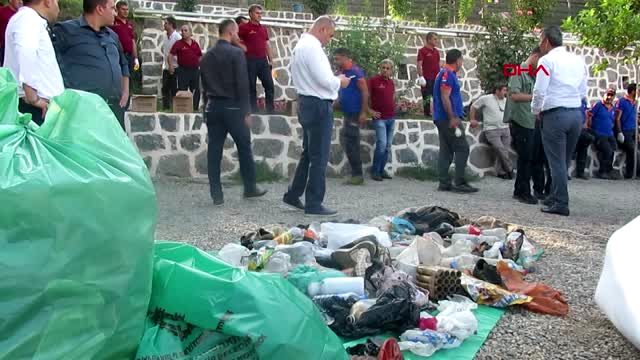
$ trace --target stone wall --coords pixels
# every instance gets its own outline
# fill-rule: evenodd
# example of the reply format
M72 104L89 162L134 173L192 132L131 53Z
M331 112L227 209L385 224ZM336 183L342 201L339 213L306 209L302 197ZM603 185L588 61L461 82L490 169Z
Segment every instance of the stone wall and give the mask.
M207 176L207 129L201 114L127 113L125 121L128 135L143 157L153 176L172 176L190 178L202 178ZM257 115L252 117L252 142L255 161L264 161L273 169L284 176L292 176L302 149L301 128L295 117ZM393 173L401 168L423 164L434 167L438 157L438 133L432 121L424 120L398 120L392 146L392 155L386 168ZM467 139L470 145L469 171L479 176L494 174L495 157L489 146L479 141L479 129L468 129ZM350 168L339 141L339 130L342 124L341 119L336 119L333 132L328 176L348 175ZM224 155L221 166L222 174L229 175L239 169L236 150L233 142L229 136L224 147ZM375 146L375 133L371 129L362 131L361 153L365 169L370 168ZM594 172L597 168L597 159L590 153L588 167ZM615 163L616 169L620 169L622 157L617 153ZM514 160L516 155L512 152Z
M310 14L286 12L273 12L269 27L271 46L274 50L275 92L276 100L292 101L297 97L292 85L289 66L293 48L309 23ZM443 58L446 51L453 48L461 49L466 59L460 74L464 103L468 104L483 93L477 75L477 67L475 59L469 55L474 47L470 37L472 33L481 30L478 26L458 26L453 28L441 29L439 49ZM588 82L590 100L600 99L607 87L621 88L623 76L627 76L631 82L640 80L636 66L623 64L621 54L607 54L598 49L569 45L570 50L582 55L590 67L607 58L610 64L608 70L591 76ZM161 22L157 16L139 19L144 23L141 54L144 92L161 95L161 72L162 56L160 48L164 35ZM416 63L417 51L423 44L424 33L435 29L423 28L416 28L414 24L403 23L405 34L401 35L406 47L406 72L409 78L396 80L398 99L416 103L421 100L420 88L414 83L417 76ZM237 15L246 10L214 6L200 5L204 18L184 17L177 20L192 24L194 36L204 50L214 45L217 38L217 23L223 19ZM148 1L134 1L134 6L140 6L146 9L170 10L174 4ZM261 86L257 87L261 97L263 92Z

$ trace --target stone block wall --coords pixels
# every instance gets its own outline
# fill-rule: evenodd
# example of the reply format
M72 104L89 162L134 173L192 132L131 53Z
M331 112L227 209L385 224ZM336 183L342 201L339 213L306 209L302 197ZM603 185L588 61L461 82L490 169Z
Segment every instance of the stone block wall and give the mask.
M127 132L131 140L139 151L153 176L171 176L189 178L203 178L207 176L208 169L207 158L207 128L201 114L127 113L125 118ZM287 177L293 175L302 150L301 127L295 117L253 115L251 129L253 150L256 161L266 161L270 168ZM438 132L432 121L424 120L398 120L392 146L392 151L387 168L391 172L420 164L433 167L437 161L439 149ZM480 130L468 128L467 139L470 145L468 168L470 172L479 176L494 175L495 156L489 146L479 140ZM336 118L333 132L330 159L327 171L329 176L349 175L350 168L339 139L339 131L343 122ZM223 177L239 170L236 147L229 136L225 144L221 168ZM364 167L368 170L371 165L375 143L375 132L369 129L362 131L361 152ZM597 159L590 153L588 167L594 172L597 168ZM615 161L615 168L620 170L623 158L617 153ZM512 156L515 161L516 155L512 150Z
M275 93L276 100L288 101L295 100L296 94L292 86L289 68L292 51L302 33L309 24L311 14L281 11L267 13L276 20L271 20L273 25L269 25L271 47L274 49ZM468 105L471 101L483 94L478 77L476 60L470 55L475 46L470 37L471 33L481 31L481 27L472 25L464 25L441 29L439 48L443 59L447 50L457 48L461 50L465 58L464 65L459 74L462 87L464 104ZM600 99L608 87L621 88L623 76L636 83L640 78L637 67L622 63L623 54L607 54L599 49L569 45L569 50L583 56L590 67L607 58L610 65L606 71L590 76L588 81L589 96L592 101ZM140 18L144 25L141 54L144 93L161 95L161 74L162 54L160 48L165 35L159 18ZM416 103L421 101L420 89L415 83L417 76L416 61L418 49L422 47L425 33L433 29L419 28L417 24L401 23L400 28L406 32L400 40L406 44L405 63L408 78L402 79L396 78L397 99ZM178 20L192 25L194 36L204 50L213 46L217 40L217 22L224 18L234 17L247 11L240 8L228 8L220 6L200 5L201 14L208 15L208 19L188 18ZM134 0L134 6L147 9L171 10L175 4L152 1ZM259 97L263 94L262 87L258 85ZM379 22L380 18L373 21Z

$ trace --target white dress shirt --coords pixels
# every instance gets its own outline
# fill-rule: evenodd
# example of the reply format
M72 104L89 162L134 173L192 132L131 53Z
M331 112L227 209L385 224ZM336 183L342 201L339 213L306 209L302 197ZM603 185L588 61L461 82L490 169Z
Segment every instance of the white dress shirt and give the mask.
M299 95L312 96L325 100L334 100L338 98L338 92L340 88L340 80L332 72L330 64L326 54L323 50L321 42L314 36L304 32L294 49L291 64L291 70L293 83L296 90Z
M166 32L165 34L165 38L163 41L161 48L163 56L162 70L168 70L166 58L171 55L169 53L171 49L176 42L181 39L181 35L175 30L170 37L166 37ZM174 55L172 59L172 64L174 65L174 69L178 67L177 56Z
M576 108L581 108L581 99L587 96L587 84L588 70L583 58L573 53L568 52L565 47L561 46L553 49L546 55L540 58L538 67L543 66L549 74L548 76L541 68L537 73L531 105L532 112L537 115L542 111L550 110L557 107Z
M5 36L5 53L4 66L10 70L18 83L18 96L24 97L23 83L37 90L37 95L45 99L50 99L64 92L64 85L62 77L48 30L47 20L42 17L34 10L27 6L23 6L10 20L7 26Z

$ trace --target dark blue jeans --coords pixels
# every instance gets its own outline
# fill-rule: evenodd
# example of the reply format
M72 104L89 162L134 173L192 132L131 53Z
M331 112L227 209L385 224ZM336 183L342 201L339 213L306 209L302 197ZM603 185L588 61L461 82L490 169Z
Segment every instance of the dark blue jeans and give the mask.
M211 197L222 196L222 188L220 178L220 169L224 144L228 134L230 134L237 148L241 174L244 186L244 192L251 192L256 190L256 173L255 164L252 152L250 129L245 123L244 116L241 112L238 104L228 100L214 99L209 98L207 103L206 116L208 131L209 142L208 147L208 173Z
M247 64L249 80L250 94L250 99L253 112L257 112L257 93L256 82L258 78L260 80L265 92L265 105L268 113L272 113L274 110L274 82L272 76L272 69L267 59L257 59L247 58Z
M569 204L569 196L567 186L568 178L567 169L572 155L575 150L580 134L582 126L582 116L581 109L577 108L557 108L550 111L542 113L542 138L544 149L549 165L551 172L551 196L556 206L562 208L568 208Z
M395 120L393 119L381 119L379 120L373 120L373 124L376 134L376 147L375 149L372 167L372 175L381 176L383 173L390 154L391 146L393 139Z
M331 101L323 100L319 98L301 95L299 99L298 118L303 130L303 150L291 185L285 197L292 199L297 199L305 193L305 210L316 210L321 207L326 192L326 169L329 158L333 125L333 113Z
M362 163L360 151L360 134L359 113L344 113L343 122L343 126L340 132L340 136L341 144L344 150L351 168L351 173L352 177L363 177Z

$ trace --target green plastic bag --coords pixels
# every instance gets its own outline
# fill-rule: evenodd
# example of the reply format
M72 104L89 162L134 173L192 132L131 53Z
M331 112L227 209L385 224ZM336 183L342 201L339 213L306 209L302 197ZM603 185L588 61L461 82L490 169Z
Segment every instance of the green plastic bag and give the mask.
M348 358L341 341L324 323L320 314L312 302L278 274L253 273L230 265L212 255L189 245L175 242L157 242L155 246L155 257L153 285L147 329L140 345L136 360L164 359L204 359L319 360L339 360Z
M70 89L52 100L44 124L40 127L30 121L30 115L19 115L17 111L17 85L7 69L0 69L0 275L0 359L20 360L133 359L143 332L151 289L154 231L157 212L154 188L144 163L104 101L95 95Z

